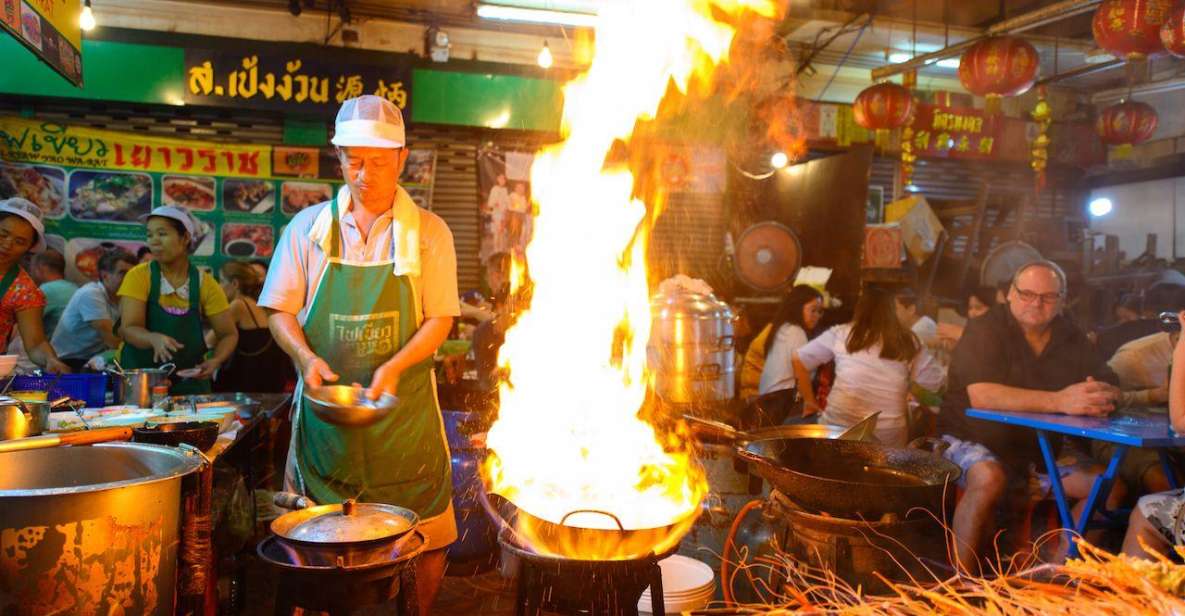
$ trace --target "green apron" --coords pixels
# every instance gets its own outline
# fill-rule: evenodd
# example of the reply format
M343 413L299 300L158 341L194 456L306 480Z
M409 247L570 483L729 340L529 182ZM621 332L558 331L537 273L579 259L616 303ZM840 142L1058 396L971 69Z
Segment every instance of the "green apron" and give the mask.
M331 425L297 406L290 454L289 475L296 488L320 504L338 503L346 499L393 504L411 509L426 519L445 512L451 500L451 469L432 373L432 357L403 371L398 384L399 407L377 423L365 428L344 428ZM324 272L313 295L303 328L309 347L340 376L338 383L369 385L376 369L389 359L413 337L421 322L416 292L410 278L393 274L393 260L365 263L347 262L339 258L341 250L337 200L332 201L331 247ZM297 389L296 401L302 401L303 381Z
M176 365L176 370L192 368L204 361L207 350L201 321L200 302L200 272L191 262L189 269L189 308L184 314L174 315L164 309L160 304L161 273L159 264L153 260L149 266L150 288L146 309L145 328L150 332L164 334L173 338L184 346L174 354L170 362ZM161 365L154 361L152 346L143 349L124 343L120 355L120 364L124 369L155 368ZM173 377L174 382L170 389L170 395L202 394L211 392L210 379L181 379Z

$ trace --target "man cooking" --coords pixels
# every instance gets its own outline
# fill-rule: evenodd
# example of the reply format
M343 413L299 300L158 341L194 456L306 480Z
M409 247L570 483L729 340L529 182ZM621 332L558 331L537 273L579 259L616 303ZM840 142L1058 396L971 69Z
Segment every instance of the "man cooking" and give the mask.
M293 416L293 432L286 473L286 488L303 493L322 505L351 499L400 505L418 513L429 547L416 565L420 611L426 615L438 589L445 565L444 550L457 536L451 501L450 463L432 373L432 357L460 313L453 238L442 218L418 208L397 181L408 157L401 112L382 97L367 95L345 101L337 114L334 139L345 183L334 200L305 209L292 220L281 237L258 304L268 310L272 334L295 363L302 382L296 391L329 383L360 384L372 400L386 392L399 396L399 407L376 424L363 428L336 427L301 409L299 394Z

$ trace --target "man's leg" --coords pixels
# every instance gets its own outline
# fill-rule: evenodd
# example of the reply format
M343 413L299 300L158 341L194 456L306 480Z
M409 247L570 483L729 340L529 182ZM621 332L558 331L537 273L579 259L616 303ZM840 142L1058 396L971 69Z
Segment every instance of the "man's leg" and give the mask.
M1105 467L1091 465L1073 469L1061 479L1067 498L1077 501L1071 511L1074 520L1080 520L1084 512L1086 504L1085 500L1089 495L1097 478L1104 473ZM1127 493L1126 487L1123 481L1116 479L1113 483L1109 494L1106 495L1104 502L1106 510L1115 510L1121 506ZM1096 545L1103 539L1103 530L1093 530L1085 534L1086 540ZM1058 562L1063 561L1070 546L1067 542L1061 546L1057 552L1054 561Z
M953 523L955 538L955 546L956 566L968 573L977 574L979 567L979 550L986 536L993 529L994 510L1006 491L1007 483L1007 474L1002 464L993 459L985 459L974 464L967 471L965 476L966 486L964 494L955 509Z
M446 549L439 549L425 552L419 557L416 566L416 585L420 616L429 616L433 604L440 587L445 572L446 558Z

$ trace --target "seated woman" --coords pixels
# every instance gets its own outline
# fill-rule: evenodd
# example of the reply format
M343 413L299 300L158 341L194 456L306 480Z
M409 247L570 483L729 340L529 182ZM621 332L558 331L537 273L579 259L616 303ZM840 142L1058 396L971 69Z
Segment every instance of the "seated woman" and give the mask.
M763 416L756 425L777 425L786 419L796 398L796 379L792 364L792 354L817 334L815 330L823 314L823 298L819 291L807 285L797 285L785 297L773 319L767 328L768 332L757 350L764 357L757 392L759 397L755 406Z
M832 360L836 361L836 379L821 417L821 423L849 427L877 411L881 413L877 421L876 436L883 444L900 448L907 443L909 432L907 400L912 382L933 393L942 387L943 370L917 338L897 317L894 290L873 284L866 285L855 308L854 320L850 323L833 327L794 353L793 364L798 384L810 383L810 371ZM800 386L808 414L819 410L811 388Z
M1173 546L1185 544L1185 490L1178 489L1148 495L1140 498L1129 519L1129 525L1123 544L1123 554L1151 559L1154 552L1164 555L1171 555ZM1171 427L1176 434L1185 433L1185 370L1173 369L1169 379L1169 416ZM1173 351L1173 366L1185 366L1185 346L1179 336ZM1178 321L1185 327L1185 310L1178 313Z
M220 274L221 287L229 301L229 313L238 331L238 343L231 358L218 372L213 384L214 392L243 392L280 393L294 389L296 377L291 360L275 341L269 329L266 312L256 304L264 280L252 264L236 261L223 263Z
M46 305L46 298L32 278L19 263L29 253L36 254L46 250L45 236L40 207L25 199L18 197L0 201L0 350L8 347L14 327L18 330L29 358L35 364L51 372L62 373L71 371L58 357L46 337L43 324L43 310Z
M128 271L119 290L121 323L119 331L125 342L120 354L120 364L124 369L151 368L170 362L176 366L170 394L198 394L211 392L210 379L217 369L231 357L237 343L238 335L224 292L210 274L200 272L190 261L189 254L196 246L196 224L185 209L173 206L162 206L151 211L146 220L147 243L154 260L136 266ZM208 358L202 323L203 317L209 321L215 333L216 343L212 356Z

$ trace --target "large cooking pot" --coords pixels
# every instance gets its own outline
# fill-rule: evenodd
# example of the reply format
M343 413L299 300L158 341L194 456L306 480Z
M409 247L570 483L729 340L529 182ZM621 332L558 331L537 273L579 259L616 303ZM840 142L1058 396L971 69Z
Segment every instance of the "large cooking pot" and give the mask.
M388 558L398 543L418 526L419 518L415 512L399 506L375 503L358 503L351 499L339 504L315 505L306 498L286 493L277 493L274 501L278 506L299 509L281 516L271 522L270 528L285 549L289 551L294 563L307 566L348 568L366 565Z
M961 477L961 468L937 455L917 449L894 448L873 443L812 438L808 439L770 439L753 441L737 449L737 455L751 464L755 473L800 506L810 511L851 518L878 519L886 513L904 517L918 507L940 516L952 509L956 481Z
M166 384L169 377L176 368L175 364L167 363L157 368L129 369L122 369L111 372L118 377L118 389L119 399L122 404L135 405L140 408L152 408L152 388L158 385Z
M67 397L52 401L42 400L22 400L15 397L0 396L0 441L16 439L39 435L45 430L51 410L65 405L71 400Z
M600 561L637 559L652 554L660 554L672 549L690 528L702 510L697 507L684 518L660 527L639 529L625 528L620 519L608 511L580 510L567 513L558 523L540 518L518 507L503 496L482 492L483 504L491 510L490 514L503 531L510 532L518 545L527 547L542 555Z
M676 403L729 400L735 397L735 351L734 328L735 315L729 306L712 295L684 291L668 295L660 294L652 298L651 306L653 323L647 349L649 367L654 371L656 392L664 400Z
M204 462L198 453L144 444L120 443L80 447L64 447L0 453L0 536L6 537L4 550L0 552L0 613L31 614L113 614L173 614L177 571L182 477L199 470Z

